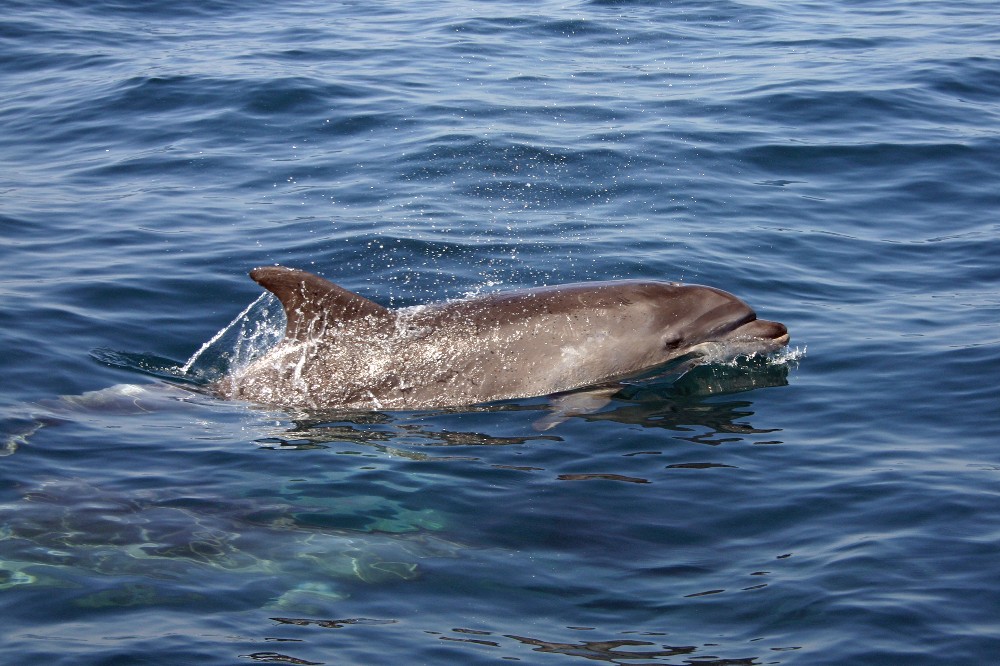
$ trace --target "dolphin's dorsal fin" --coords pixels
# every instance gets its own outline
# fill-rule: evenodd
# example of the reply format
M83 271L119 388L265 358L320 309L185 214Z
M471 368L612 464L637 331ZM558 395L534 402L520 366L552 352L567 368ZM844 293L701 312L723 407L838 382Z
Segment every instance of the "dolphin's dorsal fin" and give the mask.
M392 314L388 309L316 275L300 270L279 266L258 267L250 272L250 277L277 297L283 306L287 320L285 339L304 342L340 323L371 317L387 323L392 320Z

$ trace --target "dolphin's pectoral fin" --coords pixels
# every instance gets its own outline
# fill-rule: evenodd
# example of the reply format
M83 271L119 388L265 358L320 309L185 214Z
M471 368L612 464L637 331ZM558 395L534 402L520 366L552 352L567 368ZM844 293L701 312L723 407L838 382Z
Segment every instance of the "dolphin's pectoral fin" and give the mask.
M621 386L617 385L603 386L592 389L556 395L550 398L551 411L546 415L538 419L533 423L533 427L539 431L548 430L566 421L571 416L595 412L608 404L611 400L612 396L621 390Z
M340 323L369 318L388 324L394 321L392 313L386 308L313 274L303 271L280 266L258 267L250 272L250 277L277 297L283 306L287 320L285 339L305 342L327 328L329 323Z

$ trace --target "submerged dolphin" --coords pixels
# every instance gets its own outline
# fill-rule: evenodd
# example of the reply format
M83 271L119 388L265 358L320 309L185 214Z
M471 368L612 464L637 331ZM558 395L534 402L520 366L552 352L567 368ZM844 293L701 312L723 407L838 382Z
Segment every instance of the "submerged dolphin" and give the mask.
M753 309L733 295L711 287L639 280L571 284L507 292L425 306L390 310L308 272L277 266L253 269L249 276L279 298L288 319L284 339L263 356L214 384L213 390L224 397L289 408L325 409L330 408L403 410L453 406L553 394L609 382L640 373L682 356L702 353L717 343L738 345L743 350L769 352L787 344L789 337L784 324L757 319Z

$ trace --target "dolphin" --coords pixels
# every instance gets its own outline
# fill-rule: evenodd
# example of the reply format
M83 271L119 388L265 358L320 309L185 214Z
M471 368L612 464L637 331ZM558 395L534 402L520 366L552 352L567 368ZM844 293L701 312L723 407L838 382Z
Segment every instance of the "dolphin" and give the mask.
M405 410L465 406L494 401L550 395L612 383L649 370L683 356L704 354L721 347L734 346L744 352L771 352L789 343L788 331L782 323L758 319L753 309L735 296L712 287L658 281L632 280L568 284L489 294L467 299L391 310L313 274L281 265L255 268L249 276L280 299L287 320L284 338L264 355L218 381L210 388L222 397L290 409Z

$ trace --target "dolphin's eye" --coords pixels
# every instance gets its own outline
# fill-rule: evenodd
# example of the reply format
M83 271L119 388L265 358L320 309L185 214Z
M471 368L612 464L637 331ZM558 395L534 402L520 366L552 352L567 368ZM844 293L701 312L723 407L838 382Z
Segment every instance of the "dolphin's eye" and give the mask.
M663 348L669 350L678 348L682 344L683 340L679 334L675 333L669 333L664 336L663 341Z

